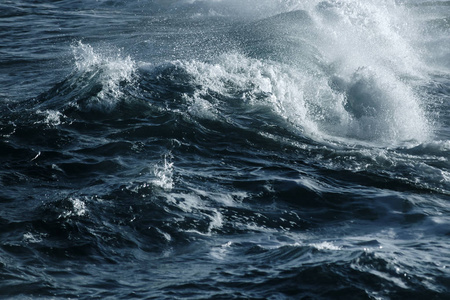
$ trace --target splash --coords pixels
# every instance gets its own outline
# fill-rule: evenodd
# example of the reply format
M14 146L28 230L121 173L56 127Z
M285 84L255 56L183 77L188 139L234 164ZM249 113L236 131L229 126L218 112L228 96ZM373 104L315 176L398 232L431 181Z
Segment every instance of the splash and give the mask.
M415 27L408 24L414 20L404 8L392 1L366 2L350 1L309 1L305 3L290 1L284 8L289 13L281 13L275 17L266 18L248 26L242 33L243 52L228 52L207 62L193 61L180 63L194 79L194 84L198 86L196 93L190 97L191 111L199 117L213 119L220 116L220 100L212 95L219 94L231 98L240 98L249 105L268 105L278 115L293 125L299 132L317 140L348 140L366 142L378 145L401 145L405 143L419 144L429 139L432 131L425 109L425 101L416 91L427 79L427 69L418 49L414 48Z
M240 99L249 105L267 105L278 115L290 123L301 132L315 139L351 138L364 141L387 142L395 142L415 140L421 141L427 138L428 131L427 122L417 97L409 86L396 78L388 75L381 76L376 72L367 68L358 69L348 81L340 81L332 75L324 73L312 76L298 69L279 63L254 59L236 53L223 55L215 63L189 62L183 66L194 77L195 83L200 87L191 98L191 110L199 117L214 119L220 117L219 105L225 105L217 100L207 101L211 94L218 94Z
M170 154L163 156L163 161L159 164L154 166L153 171L154 174L156 178L152 180L152 184L161 188L167 191L171 190L172 189L174 184L173 177L173 162L170 161L172 156Z
M47 110L43 111L37 110L36 113L37 114L42 116L46 118L45 119L41 121L36 121L35 124L37 124L41 123L46 124L49 126L57 126L64 123L64 119L65 117L61 112L53 110Z
M67 218L84 216L87 212L86 204L81 199L72 197L68 197L67 202L65 203L67 206L67 210L65 210L58 216L58 220L60 218L66 219Z
M95 96L90 98L90 107L111 108L116 104L123 95L122 85L133 83L136 70L136 63L128 56L124 56L120 50L108 51L96 50L90 45L79 42L72 47L75 63L76 70L80 77L88 82L100 84L101 88L96 92Z

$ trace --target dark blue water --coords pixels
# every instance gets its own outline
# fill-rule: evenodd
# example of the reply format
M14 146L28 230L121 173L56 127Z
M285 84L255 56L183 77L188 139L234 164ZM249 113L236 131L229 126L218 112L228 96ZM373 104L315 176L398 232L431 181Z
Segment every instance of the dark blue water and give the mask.
M171 1L97 1L65 0L57 1L1 1L0 12L0 299L450 299L450 5L448 1L313 1L189 0Z

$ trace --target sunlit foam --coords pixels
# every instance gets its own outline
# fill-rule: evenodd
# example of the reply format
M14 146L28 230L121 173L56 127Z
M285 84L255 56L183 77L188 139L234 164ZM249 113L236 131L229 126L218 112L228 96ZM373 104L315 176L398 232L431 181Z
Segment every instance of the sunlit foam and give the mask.
M429 133L427 120L417 97L409 86L391 74L381 74L369 68L363 68L356 70L349 80L343 80L337 88L335 76L324 73L311 75L293 67L274 62L257 60L235 53L223 55L211 63L192 61L184 65L187 71L194 76L196 84L200 87L191 100L191 110L197 117L215 118L218 112L217 107L226 103L206 101L209 91L237 98L236 91L246 91L242 96L242 101L252 105L268 105L280 116L295 126L305 134L316 139L339 137L356 139L381 143L396 143L404 141L424 141Z
M407 141L423 142L429 138L430 132L429 124L422 106L422 102L414 91L415 84L426 79L426 66L421 58L419 50L413 47L413 40L416 29L407 10L393 1L349 1L342 2L322 2L311 14L321 32L317 44L323 58L331 64L331 71L339 77L331 77L330 86L339 94L344 96L344 106L348 114L343 126L334 127L338 131L345 131L347 136L363 140L395 144ZM331 128L324 131L336 135L340 135Z
M285 10L301 9L312 21L306 25L294 18L287 18L286 22L274 22L270 29L271 19L267 19L264 24L270 30L283 34L283 26L311 26L308 30L298 31L302 36L288 41L297 43L298 51L293 51L291 46L285 54L281 46L278 54L279 60L255 58L235 52L224 54L208 62L191 61L180 63L195 78L195 83L199 88L191 99L191 111L199 117L214 118L219 112L220 103L207 100L209 91L233 97L241 96L243 101L251 105L267 104L280 116L292 124L303 134L317 140L342 140L348 139L380 145L401 145L405 143L419 144L429 139L431 130L422 99L415 92L416 83L427 79L426 66L422 61L418 50L412 46L415 26L406 26L405 22L411 21L407 12L393 1L366 2L344 1L310 1L306 3L291 1ZM317 49L317 53L312 53L303 49ZM266 40L267 47L274 41ZM295 30L289 33L297 34Z

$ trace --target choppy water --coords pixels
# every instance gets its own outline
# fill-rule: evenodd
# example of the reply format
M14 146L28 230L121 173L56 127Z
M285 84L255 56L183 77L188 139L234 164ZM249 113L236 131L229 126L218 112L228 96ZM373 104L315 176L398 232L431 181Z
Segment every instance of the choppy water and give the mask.
M262 0L98 1L64 0L60 1L1 1L0 6L0 293L1 299L449 299L450 295L450 1L359 1L355 0L329 1Z

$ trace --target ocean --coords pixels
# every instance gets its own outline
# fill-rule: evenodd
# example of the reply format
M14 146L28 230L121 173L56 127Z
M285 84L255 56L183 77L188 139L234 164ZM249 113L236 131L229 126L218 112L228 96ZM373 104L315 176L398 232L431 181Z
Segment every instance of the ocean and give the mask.
M1 0L0 11L0 299L450 299L450 1L435 0L147 0L53 0Z

